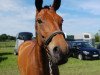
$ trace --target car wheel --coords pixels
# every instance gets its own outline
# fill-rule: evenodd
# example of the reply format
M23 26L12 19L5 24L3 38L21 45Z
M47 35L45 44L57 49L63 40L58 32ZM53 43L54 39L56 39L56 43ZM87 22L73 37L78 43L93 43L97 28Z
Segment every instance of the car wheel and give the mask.
M83 60L83 58L82 54L78 54L78 59Z

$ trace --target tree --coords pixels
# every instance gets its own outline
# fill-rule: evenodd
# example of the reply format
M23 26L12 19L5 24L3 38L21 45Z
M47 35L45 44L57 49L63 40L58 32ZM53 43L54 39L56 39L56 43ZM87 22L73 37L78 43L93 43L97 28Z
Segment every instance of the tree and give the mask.
M98 33L96 33L95 36L95 42L99 42L100 41L99 38L100 37Z
M2 34L1 36L0 34L0 41L4 41L11 40L15 40L15 38L16 37L12 36L6 34Z
M13 36L8 35L8 39L6 40L15 40L15 37Z
M2 34L1 36L0 34L0 41L6 41L8 37L6 34Z

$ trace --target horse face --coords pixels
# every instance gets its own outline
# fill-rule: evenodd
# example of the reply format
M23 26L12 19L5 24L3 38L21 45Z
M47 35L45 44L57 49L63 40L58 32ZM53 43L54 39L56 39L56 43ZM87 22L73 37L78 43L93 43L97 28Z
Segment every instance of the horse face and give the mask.
M39 37L44 45L45 45L45 42L47 42L48 40L45 39L49 39L49 41L48 43L46 43L46 48L47 52L50 54L50 58L54 64L55 63L61 64L65 62L66 62L67 59L65 58L68 56L66 56L68 52L68 46L65 40L64 34L62 34L62 24L63 20L62 17L60 17L57 13L56 15L56 10L54 9L58 9L53 7L55 7L54 5L50 7L47 6L41 9L40 11L39 7L36 15L36 30Z

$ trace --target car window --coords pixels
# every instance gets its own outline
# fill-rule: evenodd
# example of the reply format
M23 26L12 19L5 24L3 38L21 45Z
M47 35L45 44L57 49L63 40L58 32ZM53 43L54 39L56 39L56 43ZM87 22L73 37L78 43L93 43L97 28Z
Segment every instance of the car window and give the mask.
M87 42L83 42L85 43L82 43L83 47L88 48L92 47L92 45Z
M77 44L73 42L72 45L72 47L77 46Z
M33 33L20 33L19 36L20 37L24 38L22 39L25 40L31 40L33 35L31 34Z
M87 42L73 42L72 45L73 48L75 46L83 48L87 48L94 47L92 45Z
M78 47L83 47L82 43L80 42L78 43L77 44Z

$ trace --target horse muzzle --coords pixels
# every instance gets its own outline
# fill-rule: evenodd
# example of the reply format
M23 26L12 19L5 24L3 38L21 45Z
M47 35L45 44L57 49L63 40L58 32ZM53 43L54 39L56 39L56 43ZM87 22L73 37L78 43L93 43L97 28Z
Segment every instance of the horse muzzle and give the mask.
M51 59L53 63L58 64L59 64L59 65L64 63L67 62L67 51L68 53L67 47L67 43L65 41L65 36L63 32L61 31L57 31L53 32L45 41L44 44L45 48L47 48L49 50L50 58ZM59 38L60 35L61 38ZM58 41L59 39L59 43ZM58 39L58 40L57 41L57 39Z
M53 48L53 51L51 55L52 55L52 62L55 64L60 65L66 63L68 60L68 56L67 52L65 53L64 54L59 46L57 46Z

